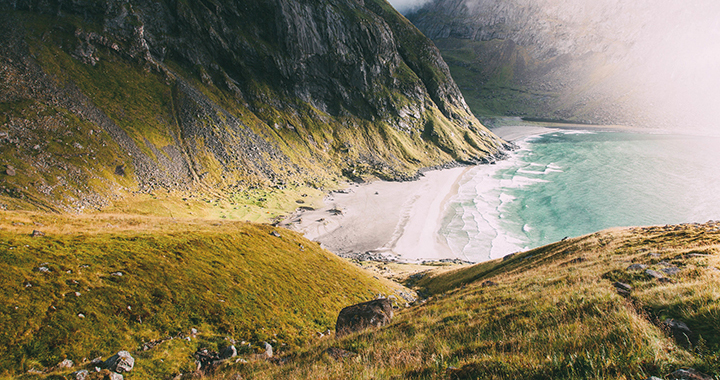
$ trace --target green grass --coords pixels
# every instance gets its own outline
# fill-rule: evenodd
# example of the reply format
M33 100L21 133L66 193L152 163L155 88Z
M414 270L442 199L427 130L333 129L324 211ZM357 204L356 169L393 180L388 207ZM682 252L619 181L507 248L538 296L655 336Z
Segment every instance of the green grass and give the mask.
M237 374L245 378L332 379L496 379L519 378L542 379L639 379L651 376L665 377L676 369L691 367L714 376L720 375L720 343L718 331L720 324L720 274L713 268L720 265L720 233L713 224L695 226L616 229L556 243L517 255L505 261L497 260L429 276L418 284L430 297L427 302L400 312L390 325L337 339L328 338L285 355L286 364L278 366L255 360L241 366L229 366L215 378L228 380ZM628 272L625 268L633 262L644 263L657 270L663 259L683 270L668 283L660 283L641 274ZM660 325L665 318L681 319L699 336L698 344L688 347L674 341ZM330 347L337 347L357 353L355 357L336 361L323 352ZM628 298L619 295L611 283L617 279L628 282L635 288ZM700 258L677 258L690 251L710 254ZM482 286L488 279L497 285Z
M290 231L246 223L103 215L76 217L47 214L2 212L0 219L0 374L16 375L34 368L42 370L53 366L67 357L77 363L99 356L106 358L122 348L139 354L138 368L127 378L144 379L163 378L187 371L194 366L191 354L204 345L215 350L228 344L227 338L249 342L256 350L262 340L270 342L281 352L312 340L317 332L333 329L337 314L342 307L373 298L379 293L387 294L399 286L381 281ZM138 350L142 343L168 337L177 337L148 352ZM200 330L199 338L188 341L177 338L189 335L192 328ZM46 236L30 237L32 229L44 230ZM271 236L272 231L279 231L280 237Z

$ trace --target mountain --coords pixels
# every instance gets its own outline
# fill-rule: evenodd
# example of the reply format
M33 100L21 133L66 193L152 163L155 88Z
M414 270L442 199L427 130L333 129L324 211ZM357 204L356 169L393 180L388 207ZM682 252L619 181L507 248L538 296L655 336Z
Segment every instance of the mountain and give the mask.
M656 126L716 125L717 114L715 105L720 98L720 77L713 68L720 64L720 30L716 27L720 8L716 2L698 1L687 4L672 2L612 0L589 1L569 0L554 1L546 0L434 0L407 16L422 32L432 39L440 49L475 115L508 115L592 123Z
M101 208L132 194L166 192L224 197L254 189L323 188L343 178L360 179L369 176L395 180L413 178L422 167L489 161L505 144L482 126L470 111L435 46L384 0L265 0L249 2L216 1L66 1L2 0L0 4L0 116L0 208L78 211Z

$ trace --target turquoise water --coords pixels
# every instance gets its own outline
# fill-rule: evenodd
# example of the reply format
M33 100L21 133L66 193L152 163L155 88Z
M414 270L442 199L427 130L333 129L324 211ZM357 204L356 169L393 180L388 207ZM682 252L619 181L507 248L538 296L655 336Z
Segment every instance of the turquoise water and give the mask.
M495 165L478 166L467 172L460 182L458 193L448 203L440 232L458 257L477 262L557 241L567 236L574 237L598 231L609 227L703 222L720 218L720 139L707 137L599 132L561 131L519 141L520 149L512 153L510 158Z

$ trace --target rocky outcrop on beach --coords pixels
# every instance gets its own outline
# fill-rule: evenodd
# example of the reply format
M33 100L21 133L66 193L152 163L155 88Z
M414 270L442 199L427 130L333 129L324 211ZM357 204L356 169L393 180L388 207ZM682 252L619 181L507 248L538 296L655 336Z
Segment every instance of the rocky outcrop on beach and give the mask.
M0 1L0 57L2 118L0 124L1 165L6 166L0 191L2 207L78 210L101 207L123 192L169 190L234 192L252 188L281 188L297 185L319 187L340 177L361 178L369 175L390 179L412 178L419 168L457 162L479 162L502 149L502 142L484 128L471 113L436 47L383 0L326 2L315 0L273 0L239 3L224 1L209 3L164 1L4 1Z

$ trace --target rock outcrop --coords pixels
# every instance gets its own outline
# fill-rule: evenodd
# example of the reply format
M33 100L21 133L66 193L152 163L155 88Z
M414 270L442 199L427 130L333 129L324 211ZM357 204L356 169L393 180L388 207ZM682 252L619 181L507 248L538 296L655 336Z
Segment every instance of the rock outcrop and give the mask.
M371 175L389 179L411 178L419 168L454 162L484 162L503 148L503 144L473 117L437 48L384 0L353 1L287 0L192 2L160 1L80 0L69 3L58 0L0 0L0 102L7 105L2 108L0 148L6 175L0 175L2 204L11 208L81 209L106 205L112 197L129 190L149 192L160 189L190 191L209 189L233 192L255 187L320 186L344 175L353 178Z
M389 323L393 316L392 304L390 299L378 299L342 308L340 312L336 324L336 338L371 327L380 327Z

